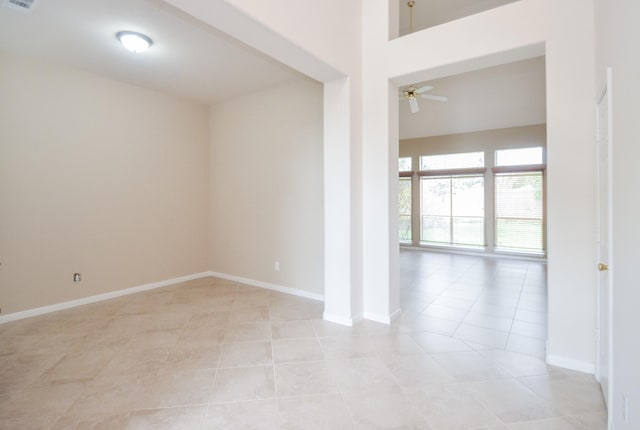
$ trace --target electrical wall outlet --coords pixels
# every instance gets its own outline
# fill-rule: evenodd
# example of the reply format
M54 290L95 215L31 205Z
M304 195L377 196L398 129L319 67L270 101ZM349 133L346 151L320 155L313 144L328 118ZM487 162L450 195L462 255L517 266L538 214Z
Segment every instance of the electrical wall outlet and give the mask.
M276 271L280 271L280 265L279 261L276 261L274 264L274 270Z
M73 282L81 282L81 273L74 273L73 278Z

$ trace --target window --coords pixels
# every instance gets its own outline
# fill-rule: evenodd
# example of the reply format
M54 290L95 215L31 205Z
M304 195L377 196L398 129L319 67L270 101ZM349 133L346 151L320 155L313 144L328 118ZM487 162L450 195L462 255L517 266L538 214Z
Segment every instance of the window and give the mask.
M485 245L484 230L484 152L461 153L424 156L420 157L421 193L421 242L427 244L481 246Z
M536 253L543 253L545 248L544 232L545 228L544 209L544 178L543 151L541 147L496 151L495 186L495 244L497 249Z
M399 239L401 243L412 243L412 174L412 157L401 157L399 160L399 170L400 174L399 185Z
M412 230L411 226L412 222L411 218L412 192L412 177L400 177L399 198L399 240L403 243L412 243Z
M421 177L421 242L433 244L484 246L484 175L450 175L452 176Z
M532 147L530 148L525 148L502 150L496 150L496 166L511 166L534 165L543 165L543 147Z
M411 172L412 170L412 157L400 157L399 160L399 164L398 168L399 172Z
M455 169L478 168L482 168L485 166L484 157L484 152L471 152L469 153L463 153L425 156L420 156L420 170L423 171L450 170Z

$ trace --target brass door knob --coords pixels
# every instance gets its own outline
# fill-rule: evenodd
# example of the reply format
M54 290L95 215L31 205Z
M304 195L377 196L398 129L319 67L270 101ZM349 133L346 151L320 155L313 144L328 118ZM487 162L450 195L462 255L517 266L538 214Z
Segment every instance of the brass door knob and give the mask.
M607 271L609 269L607 264L599 263L598 266L598 270L601 271Z

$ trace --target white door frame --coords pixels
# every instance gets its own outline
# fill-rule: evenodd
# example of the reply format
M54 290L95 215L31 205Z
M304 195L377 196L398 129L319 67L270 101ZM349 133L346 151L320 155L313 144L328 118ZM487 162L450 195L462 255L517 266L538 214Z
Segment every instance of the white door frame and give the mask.
M612 428L612 415L614 399L613 394L613 359L614 353L612 345L613 327L613 278L612 273L613 269L612 208L612 146L613 142L612 123L612 70L609 66L606 70L606 81L605 85L596 101L596 122L597 128L596 133L596 153L597 185L596 189L597 197L597 216L598 240L597 253L598 263L605 262L610 266L607 272L608 288L609 292L607 303L608 307L606 329L607 327L607 345L602 345L600 331L603 324L601 320L600 285L600 274L596 272L598 289L597 294L597 333L596 378L600 381L600 358L602 349L606 347L608 358L607 394L608 429ZM606 202L602 202L600 196L600 180L601 176L600 165L600 135L601 131L600 118L600 104L605 97L607 98L607 168L607 179ZM608 237L608 255L600 255L600 240L601 234L600 211L603 204L607 205L607 224L605 233Z

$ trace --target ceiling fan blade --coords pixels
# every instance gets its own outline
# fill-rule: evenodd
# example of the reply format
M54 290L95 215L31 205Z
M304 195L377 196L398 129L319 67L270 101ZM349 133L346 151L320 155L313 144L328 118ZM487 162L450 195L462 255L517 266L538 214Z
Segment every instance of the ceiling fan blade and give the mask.
M430 90L434 88L435 87L428 85L426 85L414 91L417 94L422 94L422 93Z
M448 101L448 97L444 96L433 95L427 94L421 94L420 97L427 99L439 101Z
M419 110L419 106L417 101L415 97L411 97L410 99L409 97L409 102L410 108L412 113L417 113Z

